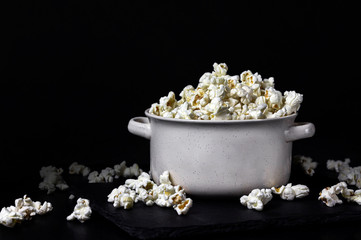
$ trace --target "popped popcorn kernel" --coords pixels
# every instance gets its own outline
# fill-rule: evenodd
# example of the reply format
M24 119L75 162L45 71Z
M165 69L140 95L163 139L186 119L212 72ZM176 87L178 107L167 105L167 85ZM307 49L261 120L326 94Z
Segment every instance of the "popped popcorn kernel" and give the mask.
M78 198L76 206L75 205L74 210L66 219L69 221L76 219L77 219L82 223L86 222L85 221L90 219L92 212L91 208L89 205L90 201L88 199L82 198Z
M262 211L265 205L273 198L272 194L271 189L253 189L249 195L243 195L240 199L241 204L245 206L249 209L254 209L258 211Z
M333 207L337 204L342 204L343 202L342 200L338 198L337 194L339 194L347 188L347 184L345 182L341 182L337 184L330 187L327 187L322 190L319 194L319 198L318 199L320 200L329 207Z
M63 190L70 188L69 187L64 180L61 174L62 174L63 170L62 168L57 168L52 166L48 166L46 167L42 167L40 170L40 175L43 180L39 185L39 189L43 190L47 190L47 194L49 194L53 192L58 188L58 189Z
M299 184L297 185L292 186L292 183L288 183L286 186L282 185L282 186L277 188L273 187L271 188L272 192L273 193L279 195L282 199L291 201L292 200L296 198L302 198L308 195L309 195L309 189L307 186Z
M78 162L73 162L69 167L69 174L80 174L84 176L87 176L90 172L90 168L85 166L86 165L78 164Z
M186 199L182 202L179 204L173 206L175 206L174 208L177 212L178 215L183 215L187 214L189 210L192 206L193 204L193 200L189 198Z
M300 155L297 155L293 157L293 161L296 163L301 165L305 173L310 176L313 176L315 172L315 170L318 164L318 162L313 161L311 157L308 157Z

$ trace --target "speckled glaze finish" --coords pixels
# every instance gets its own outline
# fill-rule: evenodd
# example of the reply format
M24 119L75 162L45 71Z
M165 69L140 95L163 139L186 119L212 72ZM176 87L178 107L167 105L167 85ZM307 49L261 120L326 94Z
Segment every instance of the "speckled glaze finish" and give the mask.
M198 195L238 195L247 193L256 188L269 188L275 186L285 185L288 181L290 176L292 156L292 141L313 136L316 127L311 123L294 123L297 114L285 117L273 119L255 120L184 120L161 117L149 114L147 109L145 113L147 117L137 117L130 120L128 130L133 134L150 139L150 149L151 157L150 168L153 179L157 182L160 174L166 170L170 172L172 183L183 186L187 193Z

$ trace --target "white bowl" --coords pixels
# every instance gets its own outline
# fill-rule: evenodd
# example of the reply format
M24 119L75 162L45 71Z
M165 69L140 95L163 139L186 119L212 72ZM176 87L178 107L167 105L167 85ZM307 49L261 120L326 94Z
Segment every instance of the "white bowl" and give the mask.
M290 178L292 155L292 141L313 136L315 131L313 123L294 123L297 114L279 118L250 120L189 120L160 117L149 113L149 109L144 112L147 117L136 117L129 120L128 130L132 133L150 140L150 168L153 179L158 183L160 174L167 169L170 173L173 184L183 186L187 193L197 195L238 195L248 193L253 189L276 187L286 184Z

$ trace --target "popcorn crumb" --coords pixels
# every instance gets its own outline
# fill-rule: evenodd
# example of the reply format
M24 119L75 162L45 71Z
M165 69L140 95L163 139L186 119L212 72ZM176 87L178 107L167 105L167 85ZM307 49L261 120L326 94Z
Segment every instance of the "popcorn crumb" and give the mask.
M3 207L0 213L0 224L1 224L7 227L15 227L16 223L20 223L24 220L30 220L33 216L37 215L42 215L50 212L53 208L51 203L46 201L42 204L38 201L34 202L25 194L23 198L19 198L15 200L15 206Z
M247 206L248 209L254 209L258 211L262 211L265 205L273 198L271 189L255 189L251 191L251 193L247 196L248 195L243 195L240 199L241 204L245 206Z
M78 198L76 206L75 205L74 210L66 219L69 221L76 219L77 219L82 223L86 222L85 221L90 219L92 212L91 207L90 209L89 203L90 203L88 199L80 198Z
M76 197L72 194L70 195L69 196L70 201L71 200L75 198Z

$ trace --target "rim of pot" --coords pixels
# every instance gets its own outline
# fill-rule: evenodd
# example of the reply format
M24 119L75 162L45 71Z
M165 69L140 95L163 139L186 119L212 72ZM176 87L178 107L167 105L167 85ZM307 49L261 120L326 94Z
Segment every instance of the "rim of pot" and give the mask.
M298 113L294 113L290 115L282 117L273 118L261 119L256 119L236 120L202 120L184 119L168 118L148 113L150 108L149 108L145 110L145 115L150 118L153 118L158 120L167 121L179 122L190 123L201 123L205 124L220 123L228 123L226 124L233 123L245 123L264 122L275 121L279 121L287 119L294 118L298 115Z

